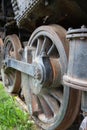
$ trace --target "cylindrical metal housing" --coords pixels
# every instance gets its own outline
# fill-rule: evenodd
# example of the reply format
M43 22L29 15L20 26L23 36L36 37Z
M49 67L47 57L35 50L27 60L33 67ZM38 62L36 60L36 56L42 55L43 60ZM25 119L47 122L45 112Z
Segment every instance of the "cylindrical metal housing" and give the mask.
M69 60L68 66L67 75L64 75L63 80L65 85L67 85L67 86L82 90L87 91L87 28L84 26L83 26L79 29L70 29L67 33L67 37L70 41Z

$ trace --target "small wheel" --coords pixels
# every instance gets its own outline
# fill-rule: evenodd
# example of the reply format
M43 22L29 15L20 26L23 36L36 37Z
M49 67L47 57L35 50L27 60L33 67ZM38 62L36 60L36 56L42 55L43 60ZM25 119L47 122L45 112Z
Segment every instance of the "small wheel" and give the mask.
M55 25L51 25L53 26L44 26L40 27L34 31L34 32L31 36L28 44L32 49L32 46L35 50L32 55L32 64L37 64L41 68L40 70L36 70L36 78L30 77L29 78L29 88L28 86L26 91L25 87L24 94L24 96L30 112L32 117L39 126L46 130L52 130L57 128L57 130L64 130L68 128L71 125L75 118L78 112L80 104L80 91L75 90L67 87L63 85L62 80L62 78L67 68L68 45L68 42L65 37L66 36L66 32L62 27ZM27 95L27 91L30 92ZM31 99L31 101L29 100L27 99Z
M9 67L7 68L3 66L1 71L2 75L2 77L3 83L6 89L9 93L18 93L20 89L21 77L21 76L20 72L14 69ZM13 59L20 60L20 55L19 57L18 49L22 48L21 47L21 44L17 36L14 34L15 35L10 35L5 38L4 45L4 51L3 49L4 53L4 60L8 57L15 58Z

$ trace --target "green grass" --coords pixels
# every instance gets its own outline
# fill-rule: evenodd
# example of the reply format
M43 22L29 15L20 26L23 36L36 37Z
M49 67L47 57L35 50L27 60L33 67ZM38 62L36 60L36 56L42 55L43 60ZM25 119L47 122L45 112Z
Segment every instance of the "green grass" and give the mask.
M30 120L29 119L29 115L25 112L24 112L17 106L15 102L16 102L14 98L12 97L7 93L5 91L1 83L0 85L0 130L32 130L36 129L34 127L34 123Z

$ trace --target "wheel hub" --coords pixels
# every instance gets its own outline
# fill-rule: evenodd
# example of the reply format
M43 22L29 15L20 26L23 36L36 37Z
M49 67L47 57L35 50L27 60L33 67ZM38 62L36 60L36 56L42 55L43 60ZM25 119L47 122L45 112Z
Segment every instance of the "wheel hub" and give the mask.
M46 86L50 86L51 85L53 80L52 81L53 77L53 72L51 63L49 58L45 53L44 51L44 54L39 56L32 59L33 63L31 64L34 64L36 66L35 69L35 75L36 76L32 77L32 83L31 81L32 85L32 91L35 95L36 94L40 93L42 86L44 88Z

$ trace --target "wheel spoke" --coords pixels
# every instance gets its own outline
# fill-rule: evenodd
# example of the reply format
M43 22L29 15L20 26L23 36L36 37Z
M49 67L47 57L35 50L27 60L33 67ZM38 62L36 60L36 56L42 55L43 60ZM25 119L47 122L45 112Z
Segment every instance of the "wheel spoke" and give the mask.
M55 45L53 44L52 44L47 53L47 55L50 57L54 57L52 58L56 57L54 58L59 58L59 52L57 50Z
M40 53L42 46L42 39L38 38L37 41L36 54L37 57Z
M42 96L39 96L39 101L40 99L41 106L43 110L45 117L49 119L52 118L53 114L53 113L49 106ZM39 117L40 119L42 117L43 119L43 114L40 114Z
M60 104L62 104L63 98L63 92L62 92L59 90L58 90L54 89L56 90L51 90L50 93L53 97L57 99Z
M10 51L9 53L11 57L15 58L15 52L14 51Z
M7 45L7 53L11 50L12 46L13 45L9 42Z
M46 102L49 106L54 115L54 118L58 112L60 107L56 99L51 96L48 94L43 94L43 98L44 98Z
M13 83L13 77L10 73L10 75L8 75L9 85L10 87Z
M43 44L42 45L41 52L45 52L46 51L46 47L47 39L48 38L44 37Z
M49 49L47 53L47 55L49 55L50 56L53 51L55 47L55 45L53 43L52 45Z
M33 115L36 116L37 116L37 115L42 113L42 111L40 103L38 96L37 96L34 94L32 94L32 107Z
M45 36L43 42L41 50L41 54L42 52L46 52L47 54L49 47L50 49L51 43L51 42L49 38Z

